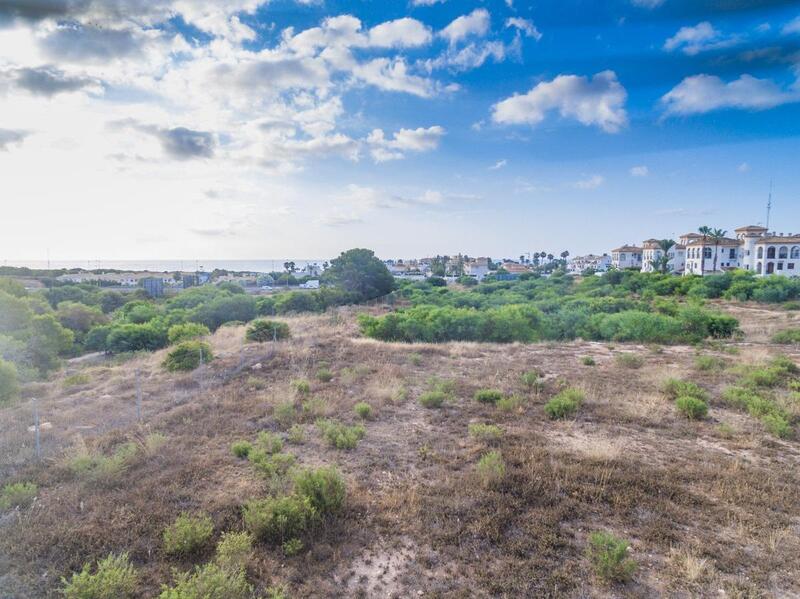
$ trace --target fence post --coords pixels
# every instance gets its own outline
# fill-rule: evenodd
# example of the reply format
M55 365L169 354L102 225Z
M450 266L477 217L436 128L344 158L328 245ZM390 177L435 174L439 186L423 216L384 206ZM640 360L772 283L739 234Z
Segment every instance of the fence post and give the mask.
M136 368L135 373L136 401L136 411L137 421L141 421L142 417L141 410L142 412L142 396L141 381L140 370Z
M40 422L37 399L33 398L32 400L33 404L34 418L35 446L36 458L41 459L40 427Z

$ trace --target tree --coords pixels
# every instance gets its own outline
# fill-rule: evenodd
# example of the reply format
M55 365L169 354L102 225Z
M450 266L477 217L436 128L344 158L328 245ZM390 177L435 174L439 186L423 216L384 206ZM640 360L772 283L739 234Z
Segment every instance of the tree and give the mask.
M703 242L701 250L701 277L705 272L705 246L707 242L708 238L712 233L712 229L707 226L702 226L698 228L698 232L702 235Z
M664 274L668 273L669 259L668 252L675 244L674 240L670 239L663 239L658 241L658 244L661 251L661 254L659 258L651 261L651 264L654 269Z
M717 257L719 243L725 236L728 231L717 228L711 232L711 236L714 241L715 247L713 266L713 272L716 272L717 262Z
M289 285L290 280L290 276L294 271L295 273L295 263L292 261L288 261L283 264L285 270L287 274L287 280L286 278L287 288Z
M375 256L373 251L366 249L352 249L342 253L338 258L331 261L330 267L323 275L324 280L339 287L346 292L354 295L360 300L376 298L388 294L394 287L394 279L384 263Z
M52 314L34 316L31 322L30 335L27 341L27 346L26 350L32 365L44 374L56 368L59 363L58 359L60 355L67 353L72 347L74 339L73 333L61 325Z
M565 263L567 259L570 254L570 252L565 250L566 251L562 251L560 255L563 261L564 259Z
M0 359L0 405L15 398L19 391L19 387L17 370L14 364Z
M58 304L56 315L61 324L75 333L77 339L81 341L88 331L95 326L105 324L108 319L99 308L87 306L80 303L70 301L66 301Z

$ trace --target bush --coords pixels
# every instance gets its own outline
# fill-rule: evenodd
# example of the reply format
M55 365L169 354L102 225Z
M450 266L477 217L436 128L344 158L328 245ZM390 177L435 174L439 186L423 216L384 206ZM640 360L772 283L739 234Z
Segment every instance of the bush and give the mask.
M520 380L525 387L531 391L535 391L537 392L541 390L543 386L543 382L540 380L540 376L538 372L534 371L527 371L521 375Z
M433 390L423 393L419 398L419 403L426 408L440 408L448 398L448 396L445 392Z
M17 369L15 365L10 362L5 361L0 358L0 404L10 401L18 396L20 388L19 383Z
M286 540L300 536L317 518L317 513L308 497L300 495L286 495L286 496L250 501L244 506L243 517L246 528L257 538L272 542L282 543Z
M0 492L0 510L6 510L15 507L26 507L32 503L38 491L37 485L30 482L21 482L17 483L10 483L5 485Z
M625 368L634 369L639 369L644 365L644 361L642 357L636 354L630 353L621 353L616 356L616 360L618 365Z
M202 566L198 566L191 572L176 574L173 587L163 586L159 599L248 599L252 597L253 589L247 582L244 569L240 568L235 570L224 568L214 563L209 563Z
M259 446L268 454L273 454L281 452L283 448L283 442L279 435L266 431L261 431L258 435L257 441Z
M672 378L666 380L663 385L663 390L669 399L675 400L681 397L692 397L706 402L708 396L707 392L696 384L692 382Z
M569 417L575 414L585 399L584 393L577 389L571 388L562 391L548 401L544 408L546 414L552 419L561 419Z
M702 355L696 357L694 363L696 369L701 371L724 370L728 363L723 359L713 356Z
M139 576L129 561L128 554L124 553L117 556L112 554L97 562L97 567L95 573L91 574L91 568L89 564L84 565L80 573L74 573L69 581L63 577L61 581L64 586L62 593L67 599L105 599L118 598L123 599L135 596Z
M310 384L307 380L303 379L292 380L291 385L299 395L308 395L310 392Z
M118 324L111 327L106 338L105 347L106 351L112 353L122 353L138 351L154 351L164 347L168 344L167 330L155 323L148 322L140 324Z
M309 500L316 513L322 516L330 515L340 510L346 498L346 487L343 479L335 467L321 467L316 469L304 469L297 473L294 478L296 492Z
M168 341L170 345L206 336L210 334L210 330L204 325L197 323L183 323L181 324L175 324L168 329L167 335Z
M264 343L275 340L283 340L291 337L289 326L286 323L263 319L252 322L246 331L246 336L247 341Z
M680 412L690 420L696 420L704 418L707 414L708 410L708 406L704 400L689 396L681 396L676 399L676 406Z
M137 444L129 442L119 445L111 455L82 453L74 457L69 464L70 470L75 474L90 481L104 485L110 485L118 482L120 476L127 468L132 459L136 456L138 449Z
M252 450L253 448L252 444L247 441L234 441L231 446L231 451L233 455L239 458L247 458Z
M484 389L478 390L475 394L475 400L481 403L488 403L495 404L504 397L503 393L501 391L493 389Z
M624 582L630 579L637 566L635 562L627 557L629 543L608 533L602 532L595 532L590 535L587 550L587 554L597 576L607 581Z
M594 366L596 365L596 361L592 357L588 356L584 356L581 360L581 364L588 366Z
M318 380L322 382L328 382L332 380L334 376L331 370L326 367L318 369L315 376Z
M163 545L166 553L172 555L185 555L193 553L204 546L213 535L213 523L210 517L203 514L195 516L183 512L174 522L163 531Z
M504 397L495 404L497 409L503 412L510 412L519 410L524 403L524 398L519 395L513 395L508 397Z
M792 433L792 428L790 423L786 416L780 413L773 412L762 415L761 420L768 432L777 437L782 438L790 437Z
M303 543L299 538L294 538L286 541L282 544L282 551L286 557L291 557L297 555L303 548Z
M231 570L237 570L245 567L252 553L252 536L246 532L225 532L217 545L215 561L222 569Z
M317 425L323 436L330 446L339 449L354 449L360 440L364 437L366 430L362 424L348 426L340 422L329 420L319 420Z
M505 476L505 463L499 451L490 451L481 457L476 467L476 472L482 486L487 487L492 487L499 483Z
M179 344L172 350L168 354L162 365L170 372L183 371L191 371L197 368L203 363L207 363L213 360L213 354L210 345L204 342L196 341L186 341Z
M62 383L63 387L68 388L85 385L89 383L91 379L88 374L84 373L76 373L65 378Z
M469 435L482 442L492 445L498 443L502 437L503 431L499 426L481 423L473 423L468 426Z
M800 344L800 329L791 329L787 330L784 330L777 333L773 336L772 341L779 344Z
M360 418L366 420L371 419L372 415L372 408L368 403L364 402L360 402L354 405L354 410L355 414Z
M256 448L250 452L248 459L260 475L273 485L280 486L284 477L295 463L295 456L285 453L276 453L270 454L262 448Z

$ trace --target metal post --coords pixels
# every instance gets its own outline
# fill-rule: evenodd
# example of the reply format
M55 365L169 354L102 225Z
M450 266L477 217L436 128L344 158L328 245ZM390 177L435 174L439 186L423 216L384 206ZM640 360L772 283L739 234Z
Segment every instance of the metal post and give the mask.
M141 412L142 410L142 393L141 384L140 373L139 369L136 369L135 374L136 398L136 410L137 420L141 422L142 416Z
M200 363L199 366L199 386L201 390L203 386L204 363L203 349L200 345L199 352Z
M40 426L40 421L37 400L36 398L33 398L34 423L35 437L35 448L37 460L41 458Z

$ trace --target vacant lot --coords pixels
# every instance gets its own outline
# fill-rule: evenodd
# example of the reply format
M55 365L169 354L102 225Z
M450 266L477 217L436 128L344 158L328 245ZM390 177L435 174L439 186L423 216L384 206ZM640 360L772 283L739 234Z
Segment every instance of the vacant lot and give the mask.
M36 395L48 426L43 432L43 461L31 461L30 402L0 411L0 482L33 481L39 488L32 505L0 513L0 597L57 597L61 578L112 552L128 552L140 575L138 595L152 597L173 580L172 570L187 570L212 558L214 542L225 531L242 531L242 504L276 492L271 483L248 462L231 454L232 442L255 441L260 431L276 433L299 466L336 465L348 484L344 510L304 532L300 553L288 557L278 544L256 543L246 574L258 594L283 585L291 597L650 597L654 596L779 597L800 596L800 445L796 431L783 438L770 434L760 419L722 399L723 390L737 383L748 365L762 363L781 353L800 363L797 348L768 344L775 322L790 324L784 311L734 309L747 336L741 341L695 348L589 343L491 345L466 343L402 345L360 339L353 311L287 319L293 338L276 344L244 344L244 328L222 327L210 341L218 358L198 372L173 375L162 370L163 351L118 363L82 364L27 393ZM588 537L599 530L629 541L628 557L638 565L627 583L601 579L587 557ZM161 533L182 512L205 512L214 520L214 539L190 557L165 554ZM669 377L695 382L707 394L708 416L689 421L662 390ZM136 455L102 476L87 476L75 471L75 456L111 455L127 442L136 445ZM354 449L338 449L326 441L315 421L323 418L366 428ZM582 391L583 402L568 418L550 419L543 406L567 387ZM795 423L800 412L800 397L787 390L773 390ZM136 371L142 391L142 423L136 423ZM503 468L489 468L482 456L498 451ZM475 401L477 390L499 390L501 399L484 393L490 401ZM441 407L423 407L418 399L433 390L429 405L441 398Z

